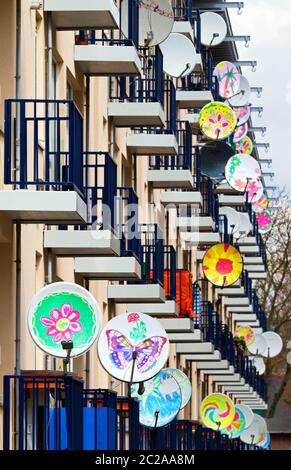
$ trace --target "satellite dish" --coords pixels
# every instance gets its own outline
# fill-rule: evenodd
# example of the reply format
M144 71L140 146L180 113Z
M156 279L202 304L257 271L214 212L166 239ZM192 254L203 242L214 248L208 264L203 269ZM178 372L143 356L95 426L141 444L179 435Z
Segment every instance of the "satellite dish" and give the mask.
M262 197L255 202L252 203L252 208L255 213L263 212L266 208L267 209L269 202L267 198L263 195Z
M267 432L265 438L261 441L257 443L258 446L262 448L267 450L268 449L270 448L271 439L270 434L271 433Z
M32 299L28 308L28 329L35 344L46 353L55 357L66 358L70 349L70 357L80 356L90 349L97 338L101 323L101 312L98 304L90 292L77 284L66 282L56 282L48 285L41 289L37 293ZM66 342L68 347L64 348Z
M199 119L199 125L202 132L206 137L212 140L223 140L230 136L233 133L236 126L236 119L233 111L230 107L225 104L221 102L210 102L202 108L200 112Z
M233 403L231 399L226 395L218 393L208 395L202 402L200 409L200 416L203 424L207 427L216 430L224 429L230 425L233 421L235 413L235 408Z
M239 141L235 142L235 149L237 153L249 154L250 155L252 153L253 149L253 143L251 139L247 136L243 136Z
M238 107L233 107L233 110L237 119L237 126L241 126L246 123L249 119L251 114L251 107L247 105L246 106Z
M217 65L214 70L213 75L217 78L219 87L219 96L226 99L234 95L239 91L240 83L240 75L238 70L232 63L227 61L223 61L218 64Z
M98 341L98 354L100 362L106 371L113 377L119 380L132 383L139 382L143 382L150 379L160 371L168 359L169 351L169 339L162 325L155 319L147 315L140 313L125 313L117 316L110 320L101 332Z
M265 337L261 334L260 335L256 335L254 342L250 345L248 347L249 352L254 355L262 355L265 351L267 348L267 341Z
M220 287L225 287L233 285L239 278L242 272L243 266L243 262L241 254L234 246L224 243L220 243L213 246L207 250L203 258L202 269L206 278L214 285Z
M201 44L208 47L212 47L216 46L220 44L224 41L227 34L227 26L222 16L216 13L210 12L205 12L200 16L201 26Z
M252 410L249 406L242 404L238 404L240 405L236 405L236 408L239 408L243 413L245 417L246 424L245 425L245 429L247 429L252 423L254 419L254 414Z
M191 397L192 392L192 388L191 383L188 378L186 374L185 374L180 370L176 368L165 368L167 369L163 369L163 370L175 379L178 384L180 388L182 400L181 405L181 409L185 407L189 401Z
M233 137L233 142L235 143L239 142L247 135L248 131L248 122L236 127ZM242 152L245 153L249 153L247 152Z
M226 165L225 170L225 176L227 180L231 187L240 192L245 192L251 181L254 180L256 181L261 175L261 169L259 164L257 160L251 156L246 154L237 154L229 159Z
M172 31L174 23L174 17L173 10L168 0L155 0L154 2L151 0L143 0L139 5L139 45L142 46L150 47L158 45L166 39ZM122 0L121 5L121 21L122 23L121 28L124 35L128 38L128 0Z
M245 416L242 410L237 406L235 406L235 413L234 418L232 422L229 426L224 429L220 430L221 434L226 435L231 439L236 438L240 436L244 430L246 426L246 421Z
M264 361L261 357L259 357L253 356L255 357L250 356L251 361L252 359L253 364L256 368L256 369L259 374L259 375L263 375L265 373L266 367Z
M276 333L272 331L269 331L262 334L263 338L265 339L267 343L267 347L266 348L262 353L263 356L272 358L278 355L282 350L283 346L283 342L280 336Z
M241 223L240 213L231 207L227 207L223 206L225 207L220 207L219 210L220 215L225 215L227 219L228 233L228 234L233 235L239 234L240 227Z
M268 233L272 228L273 224L273 220L272 216L270 212L266 210L263 211L256 214L256 220L258 224L259 229L259 233L264 234Z
M239 231L234 234L234 238L237 239L248 236L248 234L252 231L253 227L251 222L247 213L240 213L239 216L240 216Z
M228 104L234 107L238 107L245 106L249 104L250 96L251 92L250 85L248 81L244 76L240 75L239 78L240 83L237 91L235 94L228 98Z
M214 141L204 145L201 149L201 170L202 174L207 176L216 181L220 182L224 177L224 172L226 163L233 153L231 146L223 142Z
M266 421L260 416L256 414L255 413L253 422L248 428L244 430L240 437L240 438L244 443L251 444L256 444L261 441L266 437L267 429Z
M190 39L183 35L178 33L171 33L165 41L160 44L160 48L162 52L163 56L163 64L164 72L169 75L176 78L184 77L190 74L193 70L198 60L196 50L194 45Z
M248 182L244 196L245 201L249 200L248 201L248 202L253 203L262 198L262 197L264 193L264 187L262 181L259 179L256 180L254 179Z
M162 370L154 377L144 383L144 390L142 394L139 393L139 384L133 384L130 391L131 397L139 399L139 419L141 424L145 426L155 428L165 426L175 419L181 408L182 400L180 387L177 382L173 377L167 370Z
M246 346L252 345L255 339L255 334L253 329L249 326L239 326L236 330L236 336L237 336L244 339Z

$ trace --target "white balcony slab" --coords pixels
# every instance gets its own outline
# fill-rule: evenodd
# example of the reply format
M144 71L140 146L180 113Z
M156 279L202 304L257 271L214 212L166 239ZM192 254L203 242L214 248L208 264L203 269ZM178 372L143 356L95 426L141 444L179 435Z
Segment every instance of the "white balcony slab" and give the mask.
M214 347L212 343L195 343L191 344L185 344L177 345L177 346L176 350L177 354L191 355L192 354L212 354L214 351Z
M181 90L177 90L176 95L176 100L178 108L182 109L201 108L213 101L213 97L212 92L208 90L204 91L193 91Z
M257 256L243 256L244 266L248 266L259 265L263 265L263 258L261 256L255 257Z
M120 240L109 230L46 230L44 233L44 248L49 248L58 256L69 256L67 257L92 255L97 256L101 255L114 256L119 256L120 252Z
M215 350L212 354L201 353L185 355L184 357L186 360L199 362L206 361L204 362L209 362L211 361L216 362L221 360L221 355L219 351Z
M245 305L247 306L241 306L227 307L227 312L230 313L253 313L253 306L249 305Z
M141 62L136 49L134 46L112 45L96 45L76 45L74 51L74 56L75 62L83 73L94 76L123 76L134 76L141 75L142 71L141 66Z
M176 155L178 152L178 145L175 134L155 134L139 133L135 133L127 136L127 149L129 154L140 156L159 155Z
M130 311L135 311L147 314L151 316L160 318L161 317L178 317L178 307L176 302L171 300L167 300L163 303L153 303L143 304L139 303L130 305Z
M205 371L210 370L227 370L229 367L229 362L226 360L222 360L215 362L212 361L208 362L204 361L200 362L197 362L197 368Z
M222 369L218 369L212 368L214 369L208 369L203 372L207 375L213 376L212 377L217 375L221 375L223 373L224 375L228 375L230 376L234 374L234 370L233 366L228 366L228 368Z
M201 332L198 330L193 331L195 332L189 333L170 333L168 334L170 342L177 344L181 344L188 343L192 344L193 343L201 342L202 338Z
M84 223L87 219L87 212L86 205L84 201L76 191L40 191L18 190L8 191L10 190L0 190L0 211L13 220L19 220L28 223L57 223L61 224L68 223Z
M181 216L177 217L177 226L180 230L181 231L185 231L190 230L196 232L203 232L214 231L215 229L215 223L212 217L198 217L200 216L186 217Z
M250 302L248 297L226 297L224 300L224 305L227 306L249 306Z
M246 263L245 268L248 272L249 273L262 273L266 272L266 269L264 265L262 264L247 264Z
M141 266L135 257L101 257L79 257L75 258L75 273L81 275L85 278L92 280L133 280L141 278Z
M162 319L162 318L159 320L166 330L167 332L172 333L193 333L194 331L194 324L192 320L188 318L166 319ZM200 330L196 330L199 331L200 334Z
M193 42L194 42L194 31L192 26L190 22L188 21L175 21L173 26L172 33L177 33L181 34L185 36ZM197 53L197 60L199 63L199 58L200 56L201 69L199 70L202 70L202 62L201 55Z
M182 240L187 244L191 246L196 246L200 244L213 245L220 242L221 241L220 236L220 234L216 232L210 233L212 232L186 232L180 234ZM205 252L204 250L203 254L203 256Z
M250 390L250 386L247 384L243 385L226 385L223 387L225 392L237 393L242 392L247 392Z
M168 207L174 207L182 205L188 205L194 207L202 207L203 199L200 191L161 191L160 196L160 201L163 206Z
M86 0L44 0L43 9L46 12L51 12L54 25L57 29L64 30L93 29L114 29L119 27L119 11L114 0Z
M246 254L250 255L254 255L259 254L260 250L258 246L256 245L240 245L240 241L238 241L239 249L242 255L246 255Z
M232 314L234 315L232 317L234 321L239 322L252 322L256 323L257 321L257 319L256 314L252 313L248 314L244 314L241 313L237 314Z
M117 127L148 127L146 126L155 127L165 127L165 114L160 102L140 103L121 102L119 103L113 102L108 104L108 115L112 120L113 125Z
M225 386L225 385L229 386L233 386L237 385L240 386L244 386L245 384L245 379L241 378L240 380L223 382L216 382L216 385L221 386Z
M256 280L267 279L267 273L265 272L249 272L249 278L253 280Z
M244 206L245 203L244 196L232 194L229 195L221 194L218 197L220 206L232 206L230 207Z
M159 189L174 188L189 189L193 188L193 177L190 170L176 169L178 170L165 170L149 170L147 174L147 181L151 184L153 188Z
M239 297L239 298L244 295L245 295L245 291L243 287L228 287L224 288L220 288L216 289L217 296L218 295L228 297Z
M160 285L156 284L128 284L124 285L108 285L108 299L113 301L116 303L161 303L165 302L165 294L164 290Z
M238 239L238 243L240 247L245 246L256 246L257 244L257 242L256 237L250 236L243 236L245 237L241 237Z
M223 384L223 383L232 382L239 382L241 381L241 377L240 374L233 374L229 375L221 374L223 375L218 375L213 377L213 381L216 382Z
M238 196L238 192L227 183L225 179L224 181L216 186L216 193L218 194L231 195Z
M236 400L244 400L246 399L254 403L255 402L260 402L260 398L258 398L258 396L256 392L250 392L248 393L234 393L233 396Z
M193 133L197 133L197 129L198 131L200 127L199 124L199 113L190 113L185 115L185 119L190 125Z

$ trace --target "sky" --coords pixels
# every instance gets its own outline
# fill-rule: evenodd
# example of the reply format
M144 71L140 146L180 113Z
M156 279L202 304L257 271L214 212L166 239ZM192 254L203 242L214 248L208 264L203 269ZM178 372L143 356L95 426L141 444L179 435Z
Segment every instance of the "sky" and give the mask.
M258 132L256 142L269 142L271 146L267 154L263 148L259 149L260 158L273 158L272 170L276 173L274 179L266 178L266 183L271 186L286 187L291 194L291 62L291 0L244 0L244 6L243 13L239 16L234 8L229 10L234 35L251 35L251 42L247 49L243 43L237 42L240 60L257 60L258 64L256 72L252 72L250 67L243 67L243 73L249 81L251 86L263 86L263 93L260 99L256 93L252 93L251 105L256 106L263 106L264 110L262 117L258 117L256 113L252 113L253 125L267 127L266 137L262 137ZM271 171L265 163L263 167L265 171Z

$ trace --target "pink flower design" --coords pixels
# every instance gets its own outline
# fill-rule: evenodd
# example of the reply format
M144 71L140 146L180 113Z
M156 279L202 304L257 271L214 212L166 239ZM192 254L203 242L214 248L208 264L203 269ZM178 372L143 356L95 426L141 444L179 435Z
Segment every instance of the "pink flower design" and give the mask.
M269 215L263 212L257 215L257 220L259 227L264 229L268 229L269 226L272 222L269 217Z
M139 315L136 313L132 313L128 315L128 322L137 322L139 318Z
M209 116L208 121L211 125L216 127L216 132L218 135L220 131L223 130L224 130L229 127L230 123L229 122L224 120L222 114L218 113L216 118L214 117L210 117Z
M44 316L40 318L42 325L49 327L46 333L47 336L53 336L54 343L59 343L62 341L72 341L74 333L78 333L82 330L82 326L79 322L80 314L78 310L72 310L72 304L63 304L59 309L55 308L50 311L50 318Z
M237 189L237 190L242 191L244 191L246 186L246 184L243 180L239 179L235 179L237 180L234 180L234 184Z

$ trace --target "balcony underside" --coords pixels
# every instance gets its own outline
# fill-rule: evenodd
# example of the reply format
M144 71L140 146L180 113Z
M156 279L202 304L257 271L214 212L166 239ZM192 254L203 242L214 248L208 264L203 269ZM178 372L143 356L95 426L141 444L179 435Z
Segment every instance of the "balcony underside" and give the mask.
M142 303L135 304L131 304L130 309L131 311L135 311L147 314L153 317L163 318L166 317L178 317L178 307L176 302L171 300L166 300L165 303L154 303L140 304Z
M236 380L232 380L222 381L216 382L216 385L221 386L219 385L223 386L227 385L228 386L236 386L234 385L244 386L245 384L245 380L244 378L238 379L236 376ZM237 374L238 377L241 375Z
M120 252L120 241L110 230L78 230L74 231L64 230L50 230L44 232L44 248L50 248L58 256L66 257L85 256L91 255L96 256L102 255L113 256L119 256Z
M184 334L193 333L194 331L194 325L192 320L188 318L166 319L160 318L160 322L167 332L172 334L175 333L186 333ZM200 337L198 334L197 338ZM196 330L199 331L200 334L200 330Z
M164 290L160 285L156 284L128 284L124 285L108 285L108 299L113 301L116 303L161 303L165 302L165 294Z
M250 254L248 255L255 254L259 254L260 250L258 246L256 245L240 245L239 248L242 255L243 255ZM240 243L238 240L238 244Z
M256 237L252 236L243 236L245 237L240 237L238 240L238 244L240 248L246 246L257 246L257 242Z
M216 186L216 193L219 194L227 195L238 196L240 197L244 195L242 194L240 194L226 182L225 181Z
M190 170L182 170L176 169L178 170L149 170L147 175L148 183L151 183L153 188L159 189L174 188L179 188L184 189L189 188L189 189L193 188L193 178Z
M199 330L195 330L194 332L190 333L172 333L168 334L170 342L177 344L183 344L188 343L192 344L197 342L197 343L201 342L202 337L201 335L201 331Z
M213 101L213 96L211 91L187 91L182 90L176 92L176 99L178 108L183 109L202 108L209 103Z
M244 266L262 265L263 265L263 258L260 256L257 257L253 256L243 256ZM247 266L246 269L248 269Z
M253 306L251 305L246 305L244 306L235 306L227 307L227 312L230 313L245 313L250 314L248 313L253 313Z
M141 75L141 63L136 50L135 46L111 45L113 46L95 45L76 45L74 54L75 62L83 73L92 76L134 76Z
M215 228L215 223L212 217L203 216L199 217L179 217L181 216L177 217L177 227L181 230L179 231L184 231L205 232L210 232L208 231L214 232Z
M86 0L44 0L43 11L52 12L52 17L53 23L56 28L61 30L98 29L114 29L119 27L119 12L114 0Z
M265 268L264 264L245 264L245 268L248 272L249 273L262 273L266 272L266 268Z
M240 374L234 373L236 374L224 375L226 374L217 375L213 376L213 381L217 383L221 384L229 382L240 382L245 380L242 378L241 378Z
M128 103L126 102L118 103L113 102L108 104L108 115L112 120L114 126L127 128L132 127L165 127L165 116L164 111L160 103L156 102L148 103Z
M240 392L248 392L250 390L250 386L247 384L243 385L227 385L223 387L225 392L235 392L233 393Z
M255 325L259 325L259 322L257 318L256 314L252 313L248 314L235 313L237 314L233 314L232 319L239 324L243 324L241 323L246 322L249 324Z
M3 190L0 193L0 212L2 212L10 218L14 220L19 220L28 223L56 223L60 224L69 223L86 223L87 215L86 204L76 191L40 191L18 190L11 191Z
M81 275L85 278L92 280L133 280L141 278L141 267L135 257L82 257L78 258L75 258L75 273Z
M131 134L127 136L127 149L130 154L139 156L162 155L176 155L178 151L178 146L176 138L174 134L155 134L137 133L135 134Z
M214 369L216 368L205 370L203 371L205 375L208 375L212 377L223 374L226 375L232 376L234 373L234 368L235 367L227 365L229 366L224 369ZM227 362L228 364L228 361L224 361Z
M224 288L220 288L216 289L216 291L217 295L229 297L234 297L238 296L238 297L246 295L243 287L226 287Z
M174 207L182 205L187 205L195 207L201 207L203 202L202 196L200 191L162 191L160 195L160 201L163 206L174 206Z

